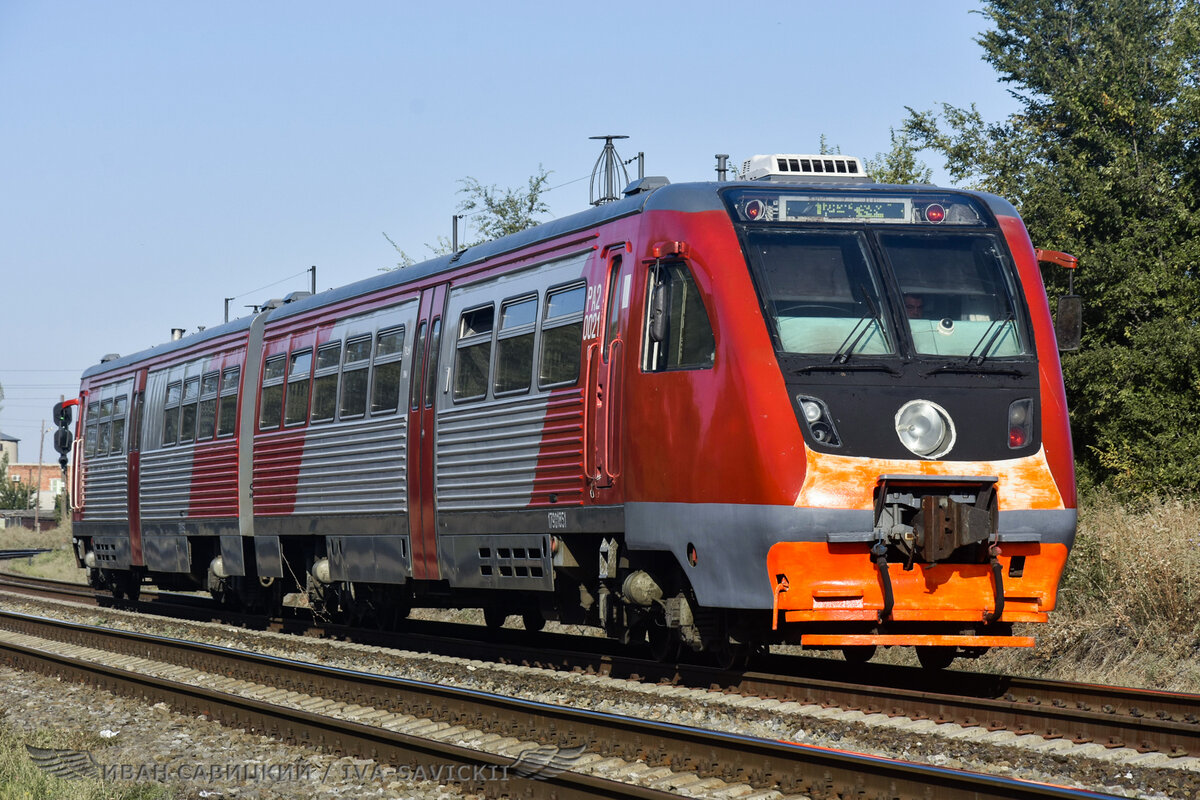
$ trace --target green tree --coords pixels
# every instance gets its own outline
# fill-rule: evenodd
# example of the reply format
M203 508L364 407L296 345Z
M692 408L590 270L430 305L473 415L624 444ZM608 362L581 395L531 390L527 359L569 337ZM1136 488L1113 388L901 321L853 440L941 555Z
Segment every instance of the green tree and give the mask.
M30 509L37 493L36 489L27 483L11 481L7 473L8 465L8 454L3 454L0 458L0 509Z
M891 149L887 152L877 153L875 157L865 160L864 166L872 180L879 183L894 184L929 184L932 179L932 170L917 158L918 149L911 135L903 131L898 134L893 127L890 131Z
M1085 300L1083 349L1063 359L1082 483L1131 495L1200 490L1200 308L1200 5L1193 0L987 0L982 13L995 27L981 36L984 55L1021 105L1020 111L1002 122L985 122L977 110L943 106L940 112L910 110L904 129L916 145L940 151L953 178L1014 200L1036 244L1080 256L1076 287ZM1052 291L1064 287L1063 270L1046 268L1045 278Z
M484 185L472 177L461 179L459 193L466 196L458 206L459 213L469 220L477 235L468 242L459 242L459 249L463 249L532 227L539 222L538 217L550 209L542 197L548 189L549 172L539 165L537 172L528 179L525 187L500 188L494 185ZM436 244L424 245L434 256L452 253L453 244L448 237L439 236ZM398 246L385 232L384 236L401 257L395 268L403 268L416 263L416 259Z

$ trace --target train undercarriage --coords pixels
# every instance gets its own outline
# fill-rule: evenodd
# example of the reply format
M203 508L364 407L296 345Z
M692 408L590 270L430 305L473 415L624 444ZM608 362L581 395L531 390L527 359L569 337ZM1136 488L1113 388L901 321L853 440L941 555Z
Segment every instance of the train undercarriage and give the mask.
M144 584L175 591L206 591L228 609L274 617L292 609L331 624L390 630L398 628L414 608L481 609L487 626L498 628L517 615L526 631L540 631L547 621L598 628L610 638L641 649L660 661L696 660L738 669L773 644L799 645L807 649L840 650L848 661L865 662L875 655L878 646L914 644L921 663L932 668L946 667L957 657L977 657L989 649L979 644L1012 638L1012 623L996 619L954 620L887 619L880 611L856 618L791 620L784 610L709 608L699 603L684 571L670 553L626 551L620 537L573 536L555 537L556 560L551 591L529 592L463 589L444 580L397 583L334 580L325 539L318 537L283 538L283 578L254 574L255 559L247 558L248 575L229 575L215 537L189 537L189 572L151 572L142 567L114 569L99 567L89 538L75 540L91 586L120 600L136 601ZM891 555L904 554L893 546Z

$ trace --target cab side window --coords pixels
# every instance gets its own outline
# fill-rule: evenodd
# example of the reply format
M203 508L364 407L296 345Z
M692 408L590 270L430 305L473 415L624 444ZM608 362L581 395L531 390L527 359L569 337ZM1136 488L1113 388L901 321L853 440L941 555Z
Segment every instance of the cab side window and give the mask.
M715 340L708 314L691 272L684 262L658 263L650 268L647 295L646 335L644 341L643 369L650 372L709 368L713 366L715 355Z

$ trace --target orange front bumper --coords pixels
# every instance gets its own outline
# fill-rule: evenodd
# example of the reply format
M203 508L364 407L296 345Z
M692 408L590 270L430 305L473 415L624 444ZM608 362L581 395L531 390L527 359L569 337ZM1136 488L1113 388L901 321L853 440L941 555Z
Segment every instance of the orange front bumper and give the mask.
M883 583L877 567L871 560L868 543L780 542L771 547L767 560L768 575L775 593L775 623L875 622L884 606ZM980 622L996 609L996 592L989 564L940 564L931 567L916 563L907 571L900 562L888 565L894 603L889 622ZM999 560L1003 568L1004 610L1000 622L1044 622L1055 605L1058 582L1069 550L1061 544L1011 543L1002 545Z
M1033 647L1035 643L1033 637L1017 636L972 635L878 634L802 634L800 644L807 647L836 647L873 645L886 646L900 645L907 646L941 646L964 647Z

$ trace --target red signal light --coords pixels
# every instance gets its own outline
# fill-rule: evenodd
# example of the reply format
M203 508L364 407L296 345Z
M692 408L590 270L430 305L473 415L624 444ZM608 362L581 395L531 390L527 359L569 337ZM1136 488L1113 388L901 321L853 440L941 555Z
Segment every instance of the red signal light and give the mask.
M926 221L934 223L940 223L945 219L946 213L944 207L936 203L928 206L925 211Z
M1026 443L1026 431L1021 427L1011 427L1009 433L1009 448L1016 449L1023 447Z
M765 207L762 201L756 199L750 201L746 204L744 212L748 220L754 221L760 218L763 214Z

